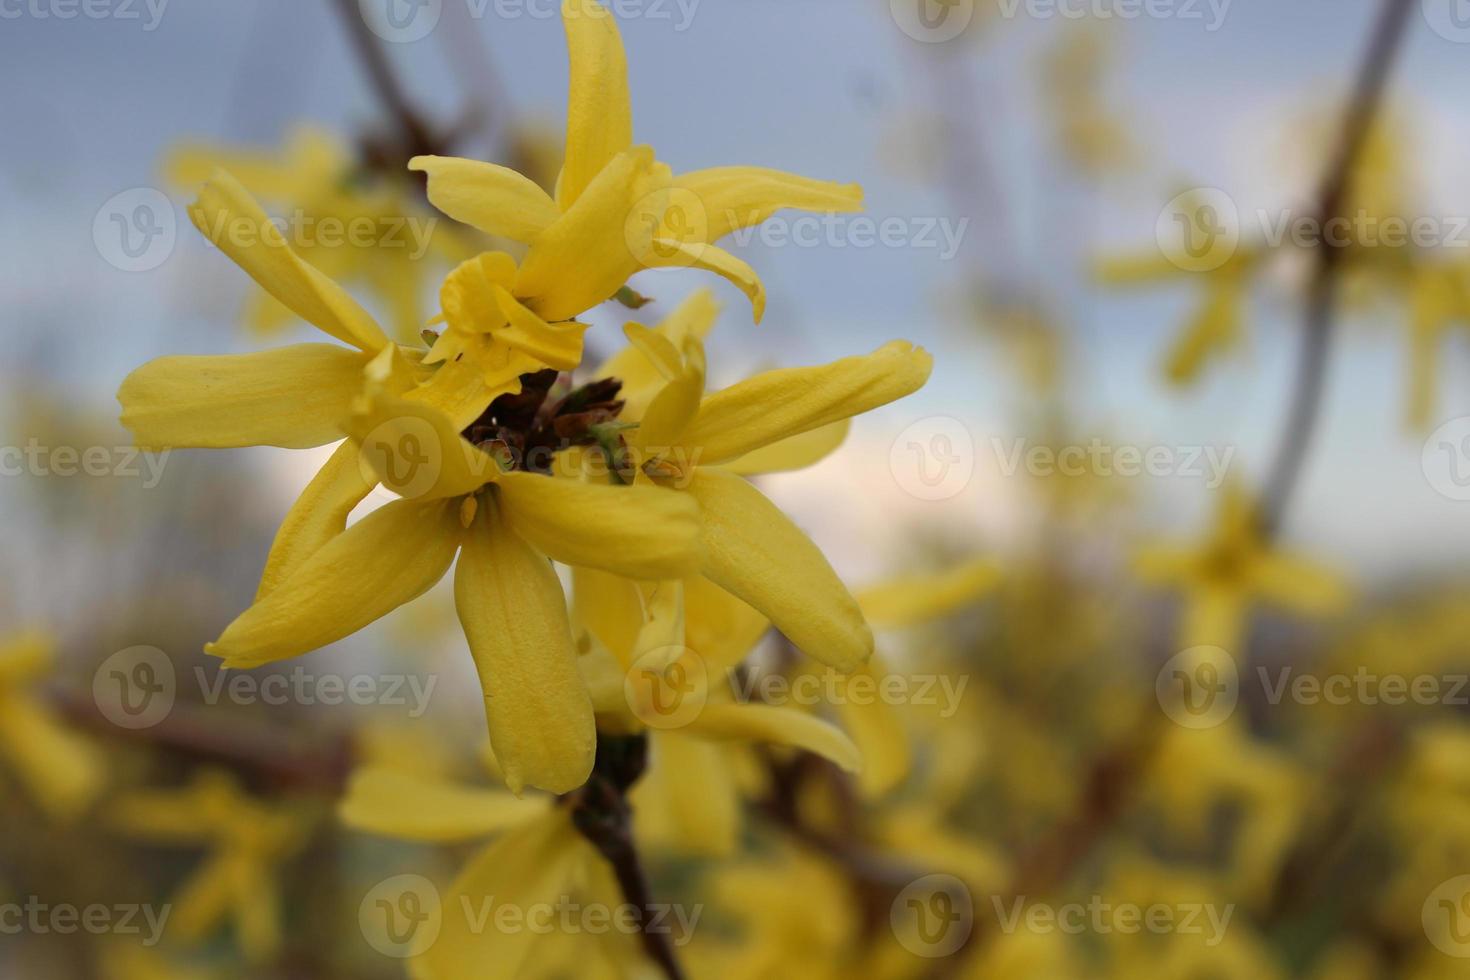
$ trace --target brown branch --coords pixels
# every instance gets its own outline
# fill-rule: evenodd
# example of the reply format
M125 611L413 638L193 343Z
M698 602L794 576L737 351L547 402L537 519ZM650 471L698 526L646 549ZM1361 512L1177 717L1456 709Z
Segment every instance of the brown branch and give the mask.
M1286 509L1296 488L1318 425L1327 361L1331 351L1338 276L1346 245L1324 235L1316 250L1316 262L1308 294L1295 388L1288 412L1285 431L1263 492L1260 520L1263 532L1269 539L1278 533ZM1414 0L1384 0L1384 5L1346 113L1341 135L1322 183L1317 211L1320 228L1340 217L1350 191L1355 167L1376 119L1384 91Z
M252 777L284 786L337 794L345 787L354 759L353 739L347 733L337 733L323 741L297 738L276 724L242 720L183 704L176 704L165 718L148 727L129 729L116 725L103 715L91 696L80 692L57 691L49 701L72 725L109 740L129 741L160 748L196 763L221 766Z
M564 798L571 808L574 825L610 864L624 896L637 918L644 951L669 980L684 980L685 975L666 934L652 928L654 906L647 878L634 841L627 793L647 767L647 735L620 737L599 735L593 772L585 785Z
M443 143L435 135L430 126L412 105L378 38L363 19L357 0L337 0L335 5L362 64L375 90L397 127L401 146L397 148L403 164L414 155L435 155Z

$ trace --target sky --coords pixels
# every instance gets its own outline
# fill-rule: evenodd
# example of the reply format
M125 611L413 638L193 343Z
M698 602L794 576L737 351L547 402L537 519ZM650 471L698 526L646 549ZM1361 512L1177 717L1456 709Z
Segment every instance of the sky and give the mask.
M1114 445L1231 453L1231 475L1258 481L1281 430L1300 314L1289 288L1270 290L1254 304L1246 348L1182 394L1161 384L1157 360L1196 296L1189 283L1126 294L1099 288L1087 271L1098 254L1149 249L1163 204L1186 187L1221 187L1246 211L1308 205L1321 158L1311 119L1330 128L1378 9L1367 0L1152 1L1158 16L1121 17L1130 0L980 0L973 27L954 42L927 44L908 35L885 0L627 0L619 10L630 66L636 135L677 171L739 162L863 184L869 216L901 221L903 244L861 246L851 226L813 247L757 239L735 250L759 271L771 295L765 322L753 326L740 294L718 284L727 311L711 344L712 378L725 384L763 366L822 362L905 337L937 354L935 377L919 396L860 420L844 453L808 474L774 479L769 486L855 581L875 576L919 526L1003 548L1027 514L1031 484L1006 472L1006 452L1035 439L1033 395L1007 353L955 310L955 299L987 258L1012 263L1058 298L1076 342L1068 395L1083 436ZM258 0L239 4L92 0L84 9L65 0L0 0L0 316L11 374L44 378L80 409L113 416L115 388L130 368L160 354L246 351L257 343L235 326L246 283L183 222L170 258L146 273L111 267L92 238L99 211L118 193L161 186L159 159L180 138L271 145L304 119L350 134L379 119L377 105L328 0ZM1349 316L1331 363L1323 426L1285 532L1288 542L1380 580L1461 565L1470 539L1470 505L1436 490L1435 451L1403 424L1407 367L1401 317ZM562 124L567 83L564 38L548 0L440 0L440 23L422 39L386 45L411 97L437 119L452 120L474 100L496 119ZM1416 195L1426 214L1470 215L1467 41L1447 18L1452 0L1427 0L1412 22L1389 105L1408 122ZM1058 168L1037 94L1040 57L1084 6L1105 29L1116 64L1101 98L1117 108L1141 154L1128 172L1098 184ZM981 132L1002 207L967 213L923 175L935 166L934 120L950 113ZM1196 531L1216 501L1201 477L1131 481L1161 534ZM933 445L937 435L951 439L968 479L939 500L900 473L908 444ZM1470 415L1464 338L1445 353L1436 423ZM252 453L242 457L268 477L284 508L317 456ZM704 277L653 272L638 287L671 303ZM611 347L621 311L595 311L593 341ZM925 227L960 234L958 254L926 242ZM179 218L186 197L169 189ZM472 71L462 55L484 52Z

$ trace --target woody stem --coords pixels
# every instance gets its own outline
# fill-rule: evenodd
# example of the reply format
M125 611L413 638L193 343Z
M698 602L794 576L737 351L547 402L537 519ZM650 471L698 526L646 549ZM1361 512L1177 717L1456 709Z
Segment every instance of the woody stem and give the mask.
M338 0L336 6L363 65L367 71L375 90L398 127L406 154L404 163L410 156L435 153L437 141L422 117L413 107L378 38L369 27L355 0Z
M675 955L667 932L654 927L652 917L655 910L647 877L634 841L631 822L632 812L626 795L647 766L647 735L622 737L599 735L596 760L592 774L587 783L568 797L574 825L611 865L624 897L636 916L644 951L669 980L684 980L685 975Z
M1295 386L1282 440L1265 485L1260 514L1262 531L1268 538L1276 536L1317 429L1327 362L1332 345L1338 274L1347 245L1331 236L1322 236L1315 253L1315 265L1308 295ZM1382 100L1383 92L1406 26L1413 0L1386 0L1358 78L1339 139L1320 190L1317 212L1321 227L1341 216L1358 158L1372 128Z

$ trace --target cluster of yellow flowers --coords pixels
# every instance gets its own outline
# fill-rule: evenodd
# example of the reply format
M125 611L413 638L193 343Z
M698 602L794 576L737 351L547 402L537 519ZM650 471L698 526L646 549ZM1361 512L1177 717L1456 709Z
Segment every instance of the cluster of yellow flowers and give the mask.
M216 168L189 210L194 225L284 308L340 342L293 345L248 355L164 357L137 369L121 386L122 419L141 447L313 447L342 441L287 515L270 552L255 601L206 648L231 668L249 668L305 654L348 636L429 591L454 565L454 603L483 688L494 772L518 796L531 787L558 795L561 802L456 788L423 773L371 766L356 776L343 812L353 826L411 839L445 841L503 833L457 880L446 902L462 896L560 894L573 878L610 876L590 830L576 826L595 772L623 739L651 739L653 764L632 793L656 834L682 835L694 849L728 853L739 835L735 764L723 746L731 741L796 746L858 771L862 755L846 733L801 708L735 702L722 685L771 626L814 660L846 673L865 670L875 645L861 608L817 548L747 477L808 467L840 447L852 417L913 393L928 380L933 358L904 340L823 366L773 370L707 393L704 340L720 311L710 292L696 292L656 326L626 325L627 347L588 372L579 315L619 295L635 272L663 267L708 270L737 285L760 320L766 297L755 271L715 242L784 208L844 212L861 208L861 189L754 167L723 167L676 175L633 136L624 51L612 14L594 0L566 0L561 8L572 61L566 156L553 195L513 169L461 158L414 157L409 168L427 174L429 200L449 218L519 247L469 256L446 275L423 343L395 342L346 290L300 253L271 221L240 179ZM487 948L466 924L448 915L442 936L415 961L421 976L460 977L515 974L530 948ZM259 909L241 901L244 873L214 885L196 926L233 909L253 946L270 945ZM279 834L254 825L246 837L273 854L290 847L289 823ZM380 485L399 497L348 526L350 514ZM139 799L128 808L145 831L165 803ZM219 877L260 863L226 851L215 859ZM878 743L885 722L857 720L860 740ZM882 778L893 780L893 749L875 744ZM298 182L331 167L289 166ZM175 162L177 173L198 169L198 153ZM570 568L570 602L554 564ZM675 717L693 689L698 710Z

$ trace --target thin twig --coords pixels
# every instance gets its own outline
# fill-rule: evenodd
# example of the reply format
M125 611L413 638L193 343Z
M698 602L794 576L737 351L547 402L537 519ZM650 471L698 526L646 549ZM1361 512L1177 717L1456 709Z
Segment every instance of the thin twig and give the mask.
M1309 289L1295 386L1282 441L1265 484L1260 513L1261 529L1268 539L1277 535L1286 509L1297 485L1318 424L1327 362L1332 346L1338 275L1346 245L1324 235L1316 250L1316 264ZM1351 187L1356 164L1377 117L1386 83L1415 0L1386 0L1347 111L1339 141L1322 184L1318 208L1319 228L1340 217Z
M646 769L647 735L623 737L599 735L593 772L585 785L565 798L571 808L574 825L611 865L624 897L638 919L639 930L645 953L669 980L684 980L685 975L666 933L654 927L653 903L647 877L633 838L631 809L626 794Z
M398 128L405 159L417 155L434 154L439 147L430 127L413 107L380 42L364 20L356 0L337 0L336 7L373 86Z

